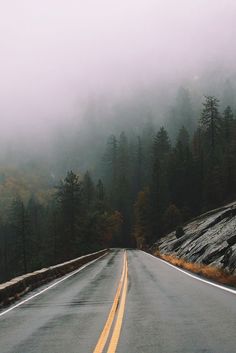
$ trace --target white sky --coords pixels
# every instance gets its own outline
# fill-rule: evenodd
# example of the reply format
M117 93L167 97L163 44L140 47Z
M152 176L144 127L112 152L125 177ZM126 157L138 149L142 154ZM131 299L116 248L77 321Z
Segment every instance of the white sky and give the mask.
M1 131L9 134L24 130L28 131L46 129L53 123L67 118L78 109L79 99L90 95L121 91L133 87L167 77L177 78L188 73L196 76L200 70L214 61L233 66L236 58L236 0L55 0L0 0L0 105Z

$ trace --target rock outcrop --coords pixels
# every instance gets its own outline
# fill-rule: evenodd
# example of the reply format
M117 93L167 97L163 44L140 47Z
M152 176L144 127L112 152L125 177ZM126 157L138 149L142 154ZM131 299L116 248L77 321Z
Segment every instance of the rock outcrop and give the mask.
M184 234L180 236L175 231L162 238L154 244L153 249L159 250L160 254L168 255L172 255L178 258L182 258L188 262L191 262L214 266L220 269L224 269L229 273L235 275L236 273L236 202L224 206L206 213L196 218L183 227Z

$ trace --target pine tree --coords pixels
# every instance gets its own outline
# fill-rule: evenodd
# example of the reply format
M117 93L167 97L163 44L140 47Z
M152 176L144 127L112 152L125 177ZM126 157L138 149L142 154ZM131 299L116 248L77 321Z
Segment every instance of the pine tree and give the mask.
M103 161L105 165L105 174L104 178L108 186L109 190L113 190L116 185L117 181L117 168L118 170L117 164L118 146L116 136L112 135L108 138L108 139L105 153L103 157Z
M130 189L131 191L129 180L130 182L130 165L128 141L126 134L122 132L119 139L117 165L117 187L115 191L116 195L115 200L116 200L115 205L117 210L121 213L124 220L122 224L123 238L124 243L128 246L130 245L131 215L131 194Z
M81 183L78 176L71 171L68 172L66 177L57 188L57 198L63 222L62 242L65 249L65 255L67 259L73 257L79 250L75 248L78 239L80 235L78 226L81 207L82 202L81 197Z
M138 195L137 199L134 205L134 235L136 242L137 247L141 249L145 248L147 244L151 244L152 239L151 236L151 219L150 200L150 196L149 191L147 188L144 190L139 192Z
M137 144L136 149L134 174L133 179L134 177L134 186L135 194L141 190L143 183L144 165L143 147L142 142L140 136L138 136L137 140Z
M129 171L129 153L128 140L126 135L124 131L120 134L118 149L118 170L119 176L128 175Z
M168 203L169 195L167 173L169 158L171 150L171 147L167 131L162 126L156 136L154 140L153 152L152 185L152 192L157 195L152 195L157 199L159 204L162 209L164 209Z
M170 143L169 139L168 134L164 127L161 127L156 136L154 139L154 148L153 146L154 152L154 158L157 158L161 160L165 159L165 158L168 154L170 151L171 146Z
M82 184L82 195L85 206L87 210L89 209L91 205L94 200L95 194L95 190L93 182L88 171L87 171L84 176Z
M167 131L162 126L156 136L154 140L153 151L153 157L152 176L150 192L151 192L152 217L153 233L159 235L162 233L162 215L168 204L170 195L169 191L168 178L168 167L171 149L171 145L169 139Z
M168 172L169 187L171 192L171 199L179 208L190 209L192 205L192 199L193 191L192 187L193 183L193 161L192 154L190 149L189 140L189 135L185 127L182 127L179 132L177 139L176 145L172 152L169 165ZM189 214L192 212L186 212Z
M144 126L144 128L142 132L141 139L143 159L143 181L144 185L146 185L150 182L152 173L153 153L153 144L155 133L155 128L153 122L152 116L150 114Z
M218 109L219 101L216 97L212 96L207 96L205 97L205 101L203 104L204 107L201 115L200 122L201 125L203 129L210 138L210 144L212 153L214 154L221 124L221 120Z

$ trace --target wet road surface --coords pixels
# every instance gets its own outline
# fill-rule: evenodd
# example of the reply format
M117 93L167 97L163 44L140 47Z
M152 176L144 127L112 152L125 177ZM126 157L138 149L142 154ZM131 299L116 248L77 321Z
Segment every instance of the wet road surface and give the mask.
M155 258L140 251L132 250L127 250L127 266L125 252L121 250L114 250L108 254L54 287L0 317L0 353L98 353L100 348L104 346L103 352L132 353L225 353L234 353L236 349L236 295L217 288L189 277ZM28 297L32 296L36 291L28 293ZM40 287L39 291L46 287Z

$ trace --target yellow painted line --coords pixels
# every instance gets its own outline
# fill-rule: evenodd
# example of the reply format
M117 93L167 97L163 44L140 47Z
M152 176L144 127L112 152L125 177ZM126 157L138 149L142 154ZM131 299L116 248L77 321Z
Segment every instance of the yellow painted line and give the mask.
M127 256L125 259L125 268L126 268L125 272L125 276L123 290L120 304L116 322L113 332L108 349L107 353L115 353L118 343L120 335L123 319L125 309L126 297L127 295L128 273Z
M97 344L93 352L94 353L102 353L106 344L115 316L116 312L118 306L121 293L121 290L123 285L126 267L126 252L124 255L123 268L121 277L115 296L113 304L110 311L106 322Z

